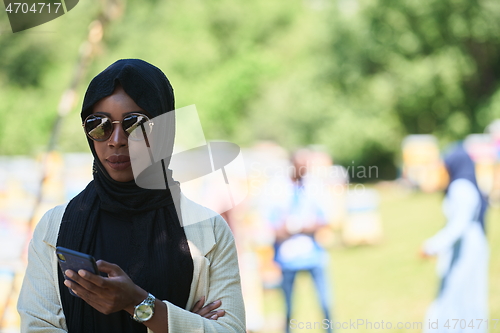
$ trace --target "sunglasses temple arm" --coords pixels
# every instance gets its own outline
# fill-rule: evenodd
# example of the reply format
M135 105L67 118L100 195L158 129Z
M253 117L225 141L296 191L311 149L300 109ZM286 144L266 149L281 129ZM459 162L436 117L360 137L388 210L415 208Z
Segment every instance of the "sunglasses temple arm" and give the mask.
M148 153L149 153L151 164L154 164L154 160L153 156L149 142L145 129L143 124L140 124L144 138L145 138L145 142L148 149Z
M148 149L149 157L150 155L151 164L154 164L154 160L153 156L149 142L146 131L145 130L144 125L141 123L140 125L145 139L146 145ZM166 189L168 189L168 182L166 174L166 170L164 161L163 159L161 160L163 172Z

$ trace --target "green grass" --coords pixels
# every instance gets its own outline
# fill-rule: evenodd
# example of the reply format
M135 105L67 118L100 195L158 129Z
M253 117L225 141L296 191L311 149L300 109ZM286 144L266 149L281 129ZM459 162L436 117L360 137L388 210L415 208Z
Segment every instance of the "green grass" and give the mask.
M384 238L380 245L345 248L339 247L330 249L329 277L332 282L335 321L345 322L360 319L376 322L392 322L394 328L383 330L393 332L420 332L422 329L398 329L394 326L399 322L424 322L425 314L437 291L438 280L435 274L435 260L423 260L418 257L418 251L423 241L439 230L446 223L441 211L442 193L429 194L409 192L393 187L377 187L381 194L380 212L384 230ZM490 318L500 318L500 272L500 209L491 208L487 217L490 252L489 291ZM317 297L311 278L306 272L298 275L294 291L294 307L292 317L301 322L322 322L322 316ZM268 333L283 332L284 320L284 304L281 290L266 290L265 298L266 327L262 332ZM349 331L364 332L381 331L360 326L356 329L341 329L336 332L345 332ZM318 332L325 332L321 329L296 329L291 331ZM500 331L499 327L489 332Z

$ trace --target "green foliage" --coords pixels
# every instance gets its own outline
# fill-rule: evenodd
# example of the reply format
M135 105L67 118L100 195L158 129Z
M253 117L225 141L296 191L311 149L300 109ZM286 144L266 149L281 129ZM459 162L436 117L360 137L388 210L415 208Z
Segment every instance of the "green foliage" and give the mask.
M491 119L481 119L477 117L481 104L488 100L497 89L500 76L500 39L497 32L500 27L500 7L496 1L428 0L422 2L381 0L359 2L359 7L350 15L346 15L346 1L338 1L339 7L334 11L335 23L332 29L331 47L336 58L343 66L332 65L326 78L334 78L332 85L349 94L358 95L365 91L366 83L382 76L386 87L387 100L384 106L396 115L406 133L432 133L451 139L458 139L471 132L481 132Z
M182 2L164 1L128 1L123 17L111 23L105 32L104 42L79 89L80 97L91 78L119 58L142 58L156 65L166 73L175 88L177 108L196 103L207 138L229 140L247 146L258 140L271 139L290 149L306 144L320 144L326 147L337 162L347 165L377 165L383 178L393 178L401 140L408 133L434 133L444 143L461 138L470 132L481 132L490 121L500 116L500 35L500 3L495 0L425 0L418 2L407 0L296 0L283 3L260 0L248 2L187 0ZM29 117L36 111L35 122L23 123L23 131L8 129L0 123L0 154L31 153L43 148L48 139L60 96L70 81L81 42L86 38L87 28L98 9L98 3L81 2L72 11L56 20L22 33L0 35L0 116L12 112L18 116ZM70 151L87 149L85 138L79 138L78 106L63 124L58 147Z
M9 36L10 38L6 38L0 41L0 73L4 74L4 79L7 83L21 87L38 87L47 69L51 64L51 60L45 48L34 41L19 43L19 39L14 40L13 36Z

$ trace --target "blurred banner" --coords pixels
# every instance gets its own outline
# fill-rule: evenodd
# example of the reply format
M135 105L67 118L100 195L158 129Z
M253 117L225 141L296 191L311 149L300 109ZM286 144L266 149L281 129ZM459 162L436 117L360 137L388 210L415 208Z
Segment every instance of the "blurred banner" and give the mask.
M408 181L411 185L420 189L426 192L431 192L443 188L443 184L446 180L446 178L440 158L440 153L437 139L432 135L409 135L402 141L403 161L403 166L402 177Z
M475 165L476 177L479 189L485 194L489 195L493 189L494 169L496 162L496 153L494 143L490 134L469 134L464 141L464 147L465 149L472 159Z

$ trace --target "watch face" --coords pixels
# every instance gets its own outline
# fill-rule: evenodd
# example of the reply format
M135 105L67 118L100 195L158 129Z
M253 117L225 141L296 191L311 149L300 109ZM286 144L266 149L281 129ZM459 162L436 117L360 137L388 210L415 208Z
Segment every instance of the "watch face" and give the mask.
M142 304L136 308L135 313L136 317L140 320L142 321L146 321L150 319L153 315L153 310L150 305Z

